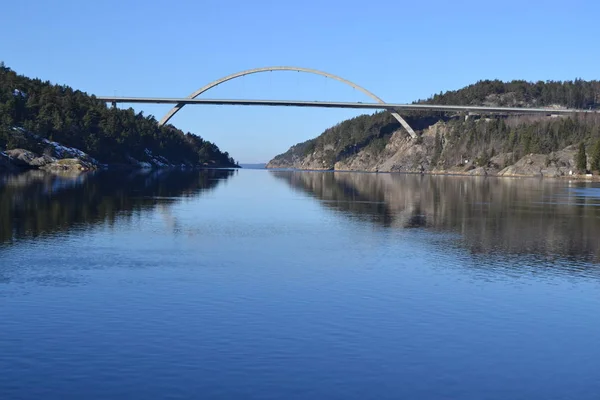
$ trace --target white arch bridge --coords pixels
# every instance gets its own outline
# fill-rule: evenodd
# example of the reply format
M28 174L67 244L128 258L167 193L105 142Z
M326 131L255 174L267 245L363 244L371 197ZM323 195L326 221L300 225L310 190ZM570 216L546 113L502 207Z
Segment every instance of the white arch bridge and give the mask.
M176 104L159 122L159 125L165 125L185 104L226 105L284 106L365 109L384 109L390 111L396 120L404 127L411 137L416 138L416 134L407 122L397 112L404 110L453 111L460 111L490 114L494 113L507 114L539 114L548 115L582 113L600 113L600 111L590 110L566 109L503 107L469 106L449 105L414 104L403 104L387 103L370 91L352 82L333 74L313 69L289 66L273 66L247 70L235 73L216 80L204 86L192 93L186 98L164 98L97 96L98 100L109 102L115 105L119 103L137 103ZM225 82L248 75L271 71L294 71L308 73L322 76L336 80L362 92L373 99L377 103L347 102L317 101L273 100L206 99L196 99L199 95Z

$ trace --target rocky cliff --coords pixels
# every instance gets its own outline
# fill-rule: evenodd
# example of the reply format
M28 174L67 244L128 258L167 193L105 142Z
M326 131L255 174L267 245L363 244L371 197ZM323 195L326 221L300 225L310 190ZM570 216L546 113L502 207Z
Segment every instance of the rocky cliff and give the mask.
M403 116L419 136L413 140L389 113L382 112L371 115L364 115L345 121L327 130L317 137L294 146L268 163L266 168L278 168L425 173L446 173L476 175L529 176L559 176L585 172L600 165L600 114L557 116L501 116L469 115L458 113L409 113ZM553 109L567 107L600 109L600 81L552 82L529 83L524 81L503 82L497 81L482 81L460 90L434 96L424 102L436 104L471 104L519 107L547 107L550 115ZM575 168L575 146L583 142L589 155L587 168L580 170Z
M486 150L487 156L466 149L458 142L453 142L449 137L452 129L447 122L440 121L422 131L419 140L411 139L403 130L397 129L382 147L374 146L367 146L354 153L342 157L332 162L331 157L332 145L302 156L298 151L301 146L294 146L286 156L276 158L267 164L267 168L290 168L295 169L416 173L515 176L540 176L555 177L571 175L577 172L575 163L576 145L569 145L562 149L544 154L509 152L495 153L494 149ZM489 124L490 120L480 120L478 124Z

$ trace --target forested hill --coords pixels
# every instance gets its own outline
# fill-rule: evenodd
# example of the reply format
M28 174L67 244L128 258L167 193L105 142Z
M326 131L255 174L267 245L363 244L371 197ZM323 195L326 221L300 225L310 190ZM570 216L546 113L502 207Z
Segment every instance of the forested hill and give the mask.
M541 107L559 105L567 108L580 109L600 109L600 81L585 81L577 79L573 81L539 81L534 83L521 80L515 80L508 82L503 82L499 80L483 80L459 90L449 91L435 95L424 101L419 101L425 103L451 105L479 105L502 106L518 106Z
M185 133L173 126L159 127L155 118L141 113L135 113L133 109L121 109L110 107L94 97L70 87L21 76L0 62L0 150L5 149L24 148L40 154L46 150L42 148L47 141L33 145L27 136L23 132L81 150L103 163L112 164L131 164L152 162L156 165L172 165L234 167L236 162L226 152L222 152L215 144L189 133Z
M266 167L270 168L341 169L376 171L402 171L411 172L438 171L467 172L479 168L500 170L517 162L527 155L534 153L548 156L548 166L554 162L561 173L570 173L573 163L571 157L573 148L559 156L551 154L582 142L589 154L594 150L600 158L600 114L558 117L534 116L499 116L473 115L467 118L465 113L408 112L401 114L419 135L418 140L410 140L398 122L386 111L370 115L364 115L344 121L327 130L317 137L291 147L288 151L275 157ZM569 108L600 110L600 81L532 82L520 81L504 82L496 80L484 80L458 90L438 94L417 102L439 104L527 107ZM600 169L600 163L592 168Z

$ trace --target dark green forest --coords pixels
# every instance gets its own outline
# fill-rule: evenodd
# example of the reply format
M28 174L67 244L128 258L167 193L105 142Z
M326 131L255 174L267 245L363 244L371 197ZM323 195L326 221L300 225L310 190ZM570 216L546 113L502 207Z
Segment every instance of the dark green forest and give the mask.
M432 163L434 167L449 167L460 163L463 158L479 159L482 166L495 154L510 153L511 161L515 162L525 154L534 153L546 154L563 149L568 146L583 143L588 152L600 153L600 115L581 114L565 117L523 116L474 116L466 119L464 114L432 112L409 112L402 115L419 135L428 127L440 121L446 125L447 133L442 137L436 137ZM531 82L521 81L504 82L496 80L485 80L458 90L438 94L420 102L439 104L507 106L558 106L581 109L600 109L600 81ZM286 152L278 156L274 160L291 160L295 157L304 157L315 152L322 153L324 161L332 168L335 163L362 150L378 155L383 151L392 134L402 127L389 112L379 112L372 115L362 115L342 122L328 129L318 137L296 145ZM444 149L450 150L442 156Z
M503 82L499 80L482 80L459 90L448 91L444 93L437 94L422 102L433 104L476 105L483 105L488 104L498 106L522 106L537 107L558 105L574 109L600 109L600 81L586 81L577 79L573 81L539 81L534 83L521 80L515 80L508 82Z
M133 108L125 109L113 108L85 93L67 86L21 76L0 62L0 148L12 149L26 146L21 135L15 134L14 127L21 127L30 132L53 141L82 150L103 163L114 164L126 164L131 162L129 157L142 161L147 158L146 148L156 156L163 156L172 164L224 166L235 166L235 162L227 152L223 152L213 143L193 134L184 132L172 126L159 127L155 118L134 112ZM45 149L28 149L39 153Z

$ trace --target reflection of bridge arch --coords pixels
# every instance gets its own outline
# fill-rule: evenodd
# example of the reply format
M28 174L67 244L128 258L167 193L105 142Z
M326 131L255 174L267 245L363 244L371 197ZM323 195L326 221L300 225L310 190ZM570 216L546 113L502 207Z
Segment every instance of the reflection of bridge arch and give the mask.
M189 99L193 99L210 89L230 80L247 75L264 72L273 71L295 71L309 73L319 75L336 80L352 87L360 91L373 99L379 103L386 104L383 100L371 92L364 88L338 76L321 71L312 69L298 67L284 66L274 66L272 67L265 67L247 70L232 74L212 82L202 87L188 96ZM164 125L185 105L180 103L174 107L160 120L159 125ZM406 121L396 112L391 112L395 118L407 131L415 139L416 134Z

